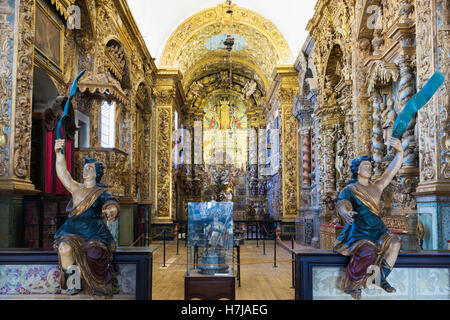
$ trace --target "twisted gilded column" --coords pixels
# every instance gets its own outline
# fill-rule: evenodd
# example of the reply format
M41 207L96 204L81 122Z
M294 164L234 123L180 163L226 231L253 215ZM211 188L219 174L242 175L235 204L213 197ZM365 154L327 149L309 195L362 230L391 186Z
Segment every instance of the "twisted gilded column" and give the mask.
M373 105L373 125L372 129L373 133L372 143L373 147L373 157L375 164L374 169L375 177L377 178L381 176L383 172L382 165L385 150L385 146L383 137L383 133L381 115L383 107L382 99L381 95L375 91L374 96L371 100Z
M399 101L400 111L407 103L411 99L414 94L413 81L413 76L411 68L411 61L409 57L405 56L401 56L399 62L400 69L399 90ZM403 167L412 168L416 168L417 166L416 142L415 131L416 119L414 118L410 123L403 137L402 142L403 147L405 152L405 157L403 163Z

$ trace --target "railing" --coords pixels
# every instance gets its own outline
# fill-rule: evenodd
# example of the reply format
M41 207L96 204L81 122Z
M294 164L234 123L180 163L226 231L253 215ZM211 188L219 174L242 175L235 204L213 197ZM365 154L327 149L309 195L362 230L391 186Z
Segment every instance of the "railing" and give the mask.
M279 245L290 253L291 253L292 277L292 282L291 289L294 288L295 280L295 238L291 237L290 246L280 239L280 234L279 221L269 220L264 220L260 221L234 221L235 227L235 237L244 240L256 240L257 248L259 248L259 241L262 241L263 253L261 254L266 255L266 240L273 240L273 268L278 268L277 263L277 246ZM184 241L186 247L188 238L187 231L187 221L174 221L175 227L172 233L164 230L160 233L149 237L150 240L157 238L161 240L160 236L162 235L163 247L163 261L162 268L166 268L166 245L167 241L176 241L176 255L179 255L179 244L180 240ZM240 244L234 244L237 249L238 282L240 287ZM143 234L130 246L132 246L141 241L143 237L146 238ZM288 261L280 261L284 263Z

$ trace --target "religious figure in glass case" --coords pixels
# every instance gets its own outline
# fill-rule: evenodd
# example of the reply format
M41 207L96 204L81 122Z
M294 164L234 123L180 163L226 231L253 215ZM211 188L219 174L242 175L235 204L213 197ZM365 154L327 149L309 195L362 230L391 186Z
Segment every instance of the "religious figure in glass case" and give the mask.
M187 275L233 275L233 234L234 230L233 213L233 202L217 202L196 203L188 203L188 266Z

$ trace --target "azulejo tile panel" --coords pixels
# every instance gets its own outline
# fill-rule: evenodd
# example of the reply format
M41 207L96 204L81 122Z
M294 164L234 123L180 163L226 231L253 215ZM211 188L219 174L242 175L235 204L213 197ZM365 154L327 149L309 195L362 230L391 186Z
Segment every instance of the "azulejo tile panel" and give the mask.
M362 295L362 299L379 300L414 300L429 299L450 300L450 269L436 268L395 268L389 277L389 281L397 290L397 292L389 294L379 288L364 289ZM345 269L336 267L313 267L313 300L343 300L352 299L351 296L343 292L343 288L345 277Z
M2 265L0 268L0 295L16 295L39 294L61 294L61 290L59 284L59 270L58 266L52 265L35 265L31 266L23 265Z
M0 300L2 295L46 295L59 294L63 293L59 284L59 268L55 265L0 265ZM136 295L136 266L132 264L117 264L118 273L117 278L120 290L118 295Z

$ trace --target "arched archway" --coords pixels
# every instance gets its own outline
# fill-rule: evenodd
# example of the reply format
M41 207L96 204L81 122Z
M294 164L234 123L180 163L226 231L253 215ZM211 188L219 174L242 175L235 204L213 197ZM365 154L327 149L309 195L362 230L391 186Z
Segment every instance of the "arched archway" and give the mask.
M226 3L201 11L182 22L169 37L159 62L161 68L178 69L182 75L181 84L187 97L183 110L184 127L189 128L193 146L201 146L201 165L194 161L194 166L178 176L186 176L186 181L205 181L206 177L213 178L208 185L215 184L214 180L227 171L225 181L232 180L235 187L234 194L239 203L235 203L235 211L245 219L246 206L254 202L259 204L265 197L259 190L263 180L262 165L258 162L267 160L263 157L258 157L258 138L265 136L265 131L267 102L274 71L278 65L293 63L292 53L285 38L273 23L258 13L234 4L229 7ZM239 140L239 147L235 150L217 150L210 148L213 139L225 134L230 142ZM181 188L186 193L182 200L191 199L195 201L209 201L211 197L201 182L201 200L198 191L195 195L192 187ZM202 134L196 135L194 122L201 123ZM216 161L218 156L221 163L214 168L206 162ZM233 38L233 45L228 48L225 41L229 38ZM225 159L232 163L233 170L229 172ZM236 161L235 154L240 154L240 160ZM236 100L240 106L245 108L237 108ZM176 203L177 209L183 205ZM230 151L234 154L228 159ZM227 144L221 140L222 145Z
M44 69L37 67L34 68L33 84L32 123L31 146L30 173L32 182L37 190L45 191L45 170L43 170L45 166L45 160L43 155L45 148L45 143L46 139L45 134L44 114L46 110L52 107L59 94L54 82Z

